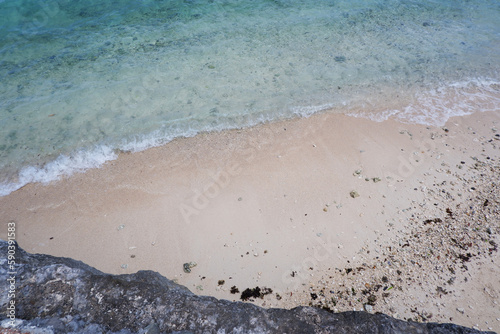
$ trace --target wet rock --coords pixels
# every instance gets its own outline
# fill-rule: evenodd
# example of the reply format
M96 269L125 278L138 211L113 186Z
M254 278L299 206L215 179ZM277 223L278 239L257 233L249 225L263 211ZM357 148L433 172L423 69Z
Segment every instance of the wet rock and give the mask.
M17 247L16 254L16 303L17 329L51 333L180 333L348 333L482 333L475 330L451 324L405 322L382 314L371 314L363 312L346 312L333 314L319 308L299 307L290 310L280 309L265 309L248 303L232 302L211 297L195 295L186 288L171 281L153 271L140 271L134 274L120 275L105 274L79 261L39 254L30 254ZM8 274L5 266L0 266L0 291L8 291ZM6 263L7 242L0 240L0 263ZM0 307L5 310L8 303L7 294L0 296ZM5 322L6 314L2 311L0 320Z
M152 321L145 329L145 334L159 334L161 333L159 328L157 324L153 322Z

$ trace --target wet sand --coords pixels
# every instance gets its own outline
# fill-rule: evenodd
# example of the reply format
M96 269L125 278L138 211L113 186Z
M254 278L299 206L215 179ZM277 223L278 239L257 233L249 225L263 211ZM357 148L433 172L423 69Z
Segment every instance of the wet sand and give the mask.
M319 306L332 311L359 310L382 312L403 319L449 322L499 331L500 270L497 246L500 242L499 184L500 180L500 111L451 118L444 128L403 124L390 120L379 123L365 119L325 113L306 118L268 124L247 129L201 134L193 138L178 139L164 146L137 153L124 153L101 168L46 185L32 184L0 199L1 238L5 240L8 221L16 222L19 243L26 251L75 258L108 273L119 274L148 269L156 271L186 286L196 293L237 301L245 289L259 287L266 296L252 297L248 301L267 307ZM184 264L194 262L189 272L184 272Z

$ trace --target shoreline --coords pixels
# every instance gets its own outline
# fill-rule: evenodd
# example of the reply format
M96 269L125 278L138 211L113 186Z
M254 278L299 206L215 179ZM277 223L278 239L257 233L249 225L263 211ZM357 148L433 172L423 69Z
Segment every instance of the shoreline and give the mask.
M470 115L476 112L496 112L499 99L498 91L499 83L492 79L484 78L450 83L432 90L425 90L413 93L413 97L392 96L391 101L384 100L380 97L351 105L334 106L330 103L326 104L292 107L289 112L274 114L263 113L249 116L243 124L218 120L209 125L190 127L183 129L173 128L165 132L160 129L118 142L98 143L88 146L84 146L69 152L46 156L38 154L37 161L16 168L8 165L2 176L3 180L0 184L0 196L2 197L31 183L48 183L93 169L98 168L111 161L116 160L119 154L134 153L166 145L178 139L185 140L199 135L229 131L239 131L272 123L281 123L325 113L341 114L358 118L363 118L378 122L391 120L407 124L422 124L426 126L443 126L450 118ZM436 99L436 90L440 93L440 97Z
M154 270L200 294L237 301L241 295L229 293L233 285L241 291L258 286L273 289L273 294L253 302L264 307L292 307L310 304L312 292L318 297L321 290L309 290L311 284L318 288L318 278L333 268L355 267L371 256L361 255L360 251L375 253L408 231L413 214L422 220L442 217L443 203L462 202L471 194L455 185L444 191L454 198L440 198L439 207L429 203L425 209L420 204L438 195L434 184L460 177L468 184L477 176L469 168L477 162L471 156L484 160L486 154L498 166L500 140L493 139L500 126L500 113L480 113L453 118L443 127L401 124L391 119L380 123L338 114L321 113L310 117L276 122L239 130L203 133L191 138L176 139L163 146L136 153L124 153L100 167L46 185L30 184L0 199L2 226L14 220L18 227L18 242L26 251L74 258L111 274L129 273L146 269ZM485 320L496 330L500 331L500 323L480 305L474 309L444 313L460 324L488 329ZM493 280L488 292L500 289L498 261L471 265L484 269ZM386 311L390 316L411 317L412 299L407 297L405 310ZM366 301L354 302L338 306L361 309ZM483 307L491 308L500 296L489 296ZM183 263L197 262L189 274L183 271ZM430 321L446 321L445 317L434 311ZM499 222L492 229L498 244ZM378 303L372 306L373 311L387 310ZM481 317L482 323L474 322L473 316ZM441 291L442 298L453 297ZM426 316L419 311L420 321ZM427 302L430 296L420 296ZM5 238L3 227L0 238Z

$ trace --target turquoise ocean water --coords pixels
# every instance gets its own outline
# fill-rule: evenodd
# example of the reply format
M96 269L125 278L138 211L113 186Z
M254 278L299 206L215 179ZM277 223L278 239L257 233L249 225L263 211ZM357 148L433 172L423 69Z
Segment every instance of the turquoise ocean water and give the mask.
M381 120L392 117L404 122L441 125L451 116L498 109L500 104L500 0L252 0L0 0L0 197L30 182L47 182L67 174L99 166L116 156L117 150L136 151L163 144L178 136L192 136L199 132L250 126L261 122L307 115L326 109Z

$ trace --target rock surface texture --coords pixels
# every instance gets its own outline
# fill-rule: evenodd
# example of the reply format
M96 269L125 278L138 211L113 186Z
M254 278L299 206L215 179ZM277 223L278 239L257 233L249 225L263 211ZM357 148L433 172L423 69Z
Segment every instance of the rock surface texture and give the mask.
M188 289L169 280L155 272L143 271L128 275L111 275L105 274L81 262L71 259L28 253L17 247L15 254L15 281L16 327L20 333L176 333L444 333L481 333L475 330L451 324L421 323L400 321L383 314L374 315L363 312L330 313L318 308L298 307L291 310L279 309L264 309L248 303L227 301L193 294ZM8 243L0 240L0 292L1 318L4 328L10 323L6 312L9 301L7 292L10 288L9 271L7 260Z

